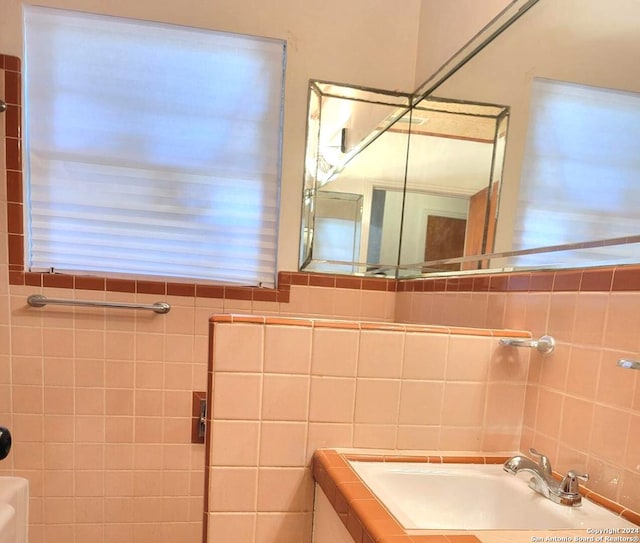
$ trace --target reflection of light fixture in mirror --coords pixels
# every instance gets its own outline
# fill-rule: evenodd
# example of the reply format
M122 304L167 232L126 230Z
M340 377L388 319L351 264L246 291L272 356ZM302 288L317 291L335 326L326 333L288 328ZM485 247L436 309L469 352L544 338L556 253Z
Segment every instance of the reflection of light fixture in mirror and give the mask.
M393 125L398 124L422 125L428 122L428 117L424 116L424 112L417 110L409 111L405 109L400 110L395 112L382 121L378 126L379 131L383 131L387 128L393 129Z
M318 188L333 180L344 168L344 164L338 160L334 161L328 159L321 149L317 157L317 180Z
M317 159L317 177L318 185L322 186L332 180L342 171L353 155L357 150L354 145L348 144L348 129L344 126L335 134L339 136L339 145L333 142L338 138L335 136L331 143L320 146Z
M427 118L420 118L412 116L410 118L405 116L404 116L396 120L398 123L403 124L417 125L421 125L425 124L428 120Z

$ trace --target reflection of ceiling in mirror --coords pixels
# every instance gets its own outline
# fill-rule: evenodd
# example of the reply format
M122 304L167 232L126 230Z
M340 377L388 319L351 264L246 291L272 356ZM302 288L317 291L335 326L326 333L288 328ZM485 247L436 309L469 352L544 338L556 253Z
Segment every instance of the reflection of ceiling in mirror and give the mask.
M505 106L458 101L450 101L445 98L443 99L424 99L415 106L415 109L419 111L437 111L479 116L496 117L503 113Z
M408 190L465 197L470 197L486 187L489 181L498 116L506 114L507 108L495 105L437 99L425 99L410 113L396 101L380 94L375 97L373 91L347 87L329 83L315 82L315 86L321 93L318 162L329 163L330 169L319 184L325 190L353 190L348 185L354 182L380 188L403 188L406 176ZM406 168L407 144L410 138L409 164ZM372 135L376 135L368 146L361 148L361 141L371 141Z
M491 144L457 138L447 138L427 136L412 137L407 174L407 190L469 197L487 186L491 163L493 146ZM344 190L352 191L355 183L363 183L380 188L391 188L400 189L404 186L405 176L405 162L407 139L407 134L389 131L384 134L351 161L340 174L324 188L332 190L340 190L340 186L344 184Z
M450 101L446 99L423 99L410 113L405 113L405 110L398 110L393 114L398 120L389 130L397 132L406 132L410 130L411 134L447 137L457 137L461 139L490 143L495 139L496 118L506 113L508 108L502 106L459 101ZM386 120L379 124L379 128L383 129L386 125Z
M416 110L412 113L410 121L408 115L401 119L388 130L392 132L401 132L406 133L410 130L411 134L456 138L492 144L495 136L495 118L482 117L459 114L455 114L439 111Z

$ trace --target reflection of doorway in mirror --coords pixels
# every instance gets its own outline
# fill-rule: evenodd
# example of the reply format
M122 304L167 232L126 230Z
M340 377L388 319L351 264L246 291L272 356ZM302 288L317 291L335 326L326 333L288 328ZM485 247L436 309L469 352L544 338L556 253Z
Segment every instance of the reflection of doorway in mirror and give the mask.
M429 221L432 216L468 221L469 197L427 193L407 192L404 217L401 253L402 262L416 263L416 268L422 269L420 263L424 262L426 239ZM463 256L461 252L456 256Z
M316 198L316 211L314 225L314 234L313 257L318 260L335 261L327 264L319 262L315 269L317 271L341 271L348 272L352 271L353 264L357 259L360 243L362 211L362 195L324 191L318 191Z
M384 216L386 196L386 191L373 188L372 192L370 217L369 226L369 234L367 248L367 257L366 262L370 264L382 262L381 256L382 250L382 236Z

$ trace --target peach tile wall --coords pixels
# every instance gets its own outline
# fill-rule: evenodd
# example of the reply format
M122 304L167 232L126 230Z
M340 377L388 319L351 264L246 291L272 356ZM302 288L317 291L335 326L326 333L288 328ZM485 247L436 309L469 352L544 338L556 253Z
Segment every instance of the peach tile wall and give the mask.
M450 334L447 328L406 327L395 325L369 326L347 321L326 322L304 319L258 318L233 321L233 317L218 317L212 321L212 394L208 467L209 488L207 508L208 540L229 543L297 543L310 541L313 484L309 464L315 449L322 447L344 447L477 452L513 451L519 446L529 359L529 352L507 353L497 347L497 337Z
M548 454L555 469L565 471L571 468L590 474L589 488L626 507L640 510L640 377L637 372L616 367L616 361L622 357L640 359L640 292L638 288L639 268L618 268L614 273L610 270L567 272L560 274L538 274L519 291L479 292L472 291L398 292L396 314L399 322L424 323L469 326L506 327L530 330L535 338L548 332L559 342L555 353L548 357L532 354L527 386L522 448L525 452L531 445Z
M6 240L2 239L0 274L5 278L0 284L0 424L10 427L15 441L11 455L0 464L0 474L26 475L31 483L31 543L73 541L76 537L98 542L155 541L176 543L198 541L202 529L204 446L190 444L191 398L192 390L206 390L206 376L208 320L212 314L224 312L287 314L285 303L151 295L7 285ZM307 404L312 397L316 418L333 420L316 401L323 386L309 380L310 365L298 376L286 353L309 346L302 334L281 340L281 330L273 329L265 339L267 379L234 381L232 372L228 376L229 409L235 399L237 411L228 416L251 420L262 406L254 402L262 393L267 403L263 411L273 422L262 426L262 449L250 448L249 457L237 461L253 464L275 462L299 466L305 452ZM173 304L167 315L126 311L56 307L37 309L26 306L27 295L40 292L51 297L151 302L161 299ZM252 349L263 339L251 336L251 328L243 327L241 337L229 336L230 345L247 364L257 359ZM297 436L303 445L283 456L276 451L282 435ZM306 357L308 364L329 365L337 361L318 354ZM305 291L319 287L292 287L291 299L294 306ZM352 313L352 319L379 320L382 313ZM340 405L333 405L333 419L342 420L345 416ZM281 405L278 400L289 389L291 404ZM248 425L245 438L251 443L253 425ZM310 314L323 315L306 301ZM345 341L344 349L354 348L353 342ZM234 425L219 430L235 433ZM249 365L243 368L248 372L260 370ZM262 530L270 530L269 524L260 524ZM341 380L331 383L340 388Z

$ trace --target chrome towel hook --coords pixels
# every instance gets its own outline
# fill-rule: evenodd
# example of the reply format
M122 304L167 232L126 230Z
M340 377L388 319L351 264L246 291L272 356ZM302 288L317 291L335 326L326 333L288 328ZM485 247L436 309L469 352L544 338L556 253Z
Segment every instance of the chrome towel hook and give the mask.
M500 345L518 347L527 347L535 349L543 354L549 354L553 352L555 348L555 338L545 335L536 340L530 339L506 338L501 338L499 341Z

